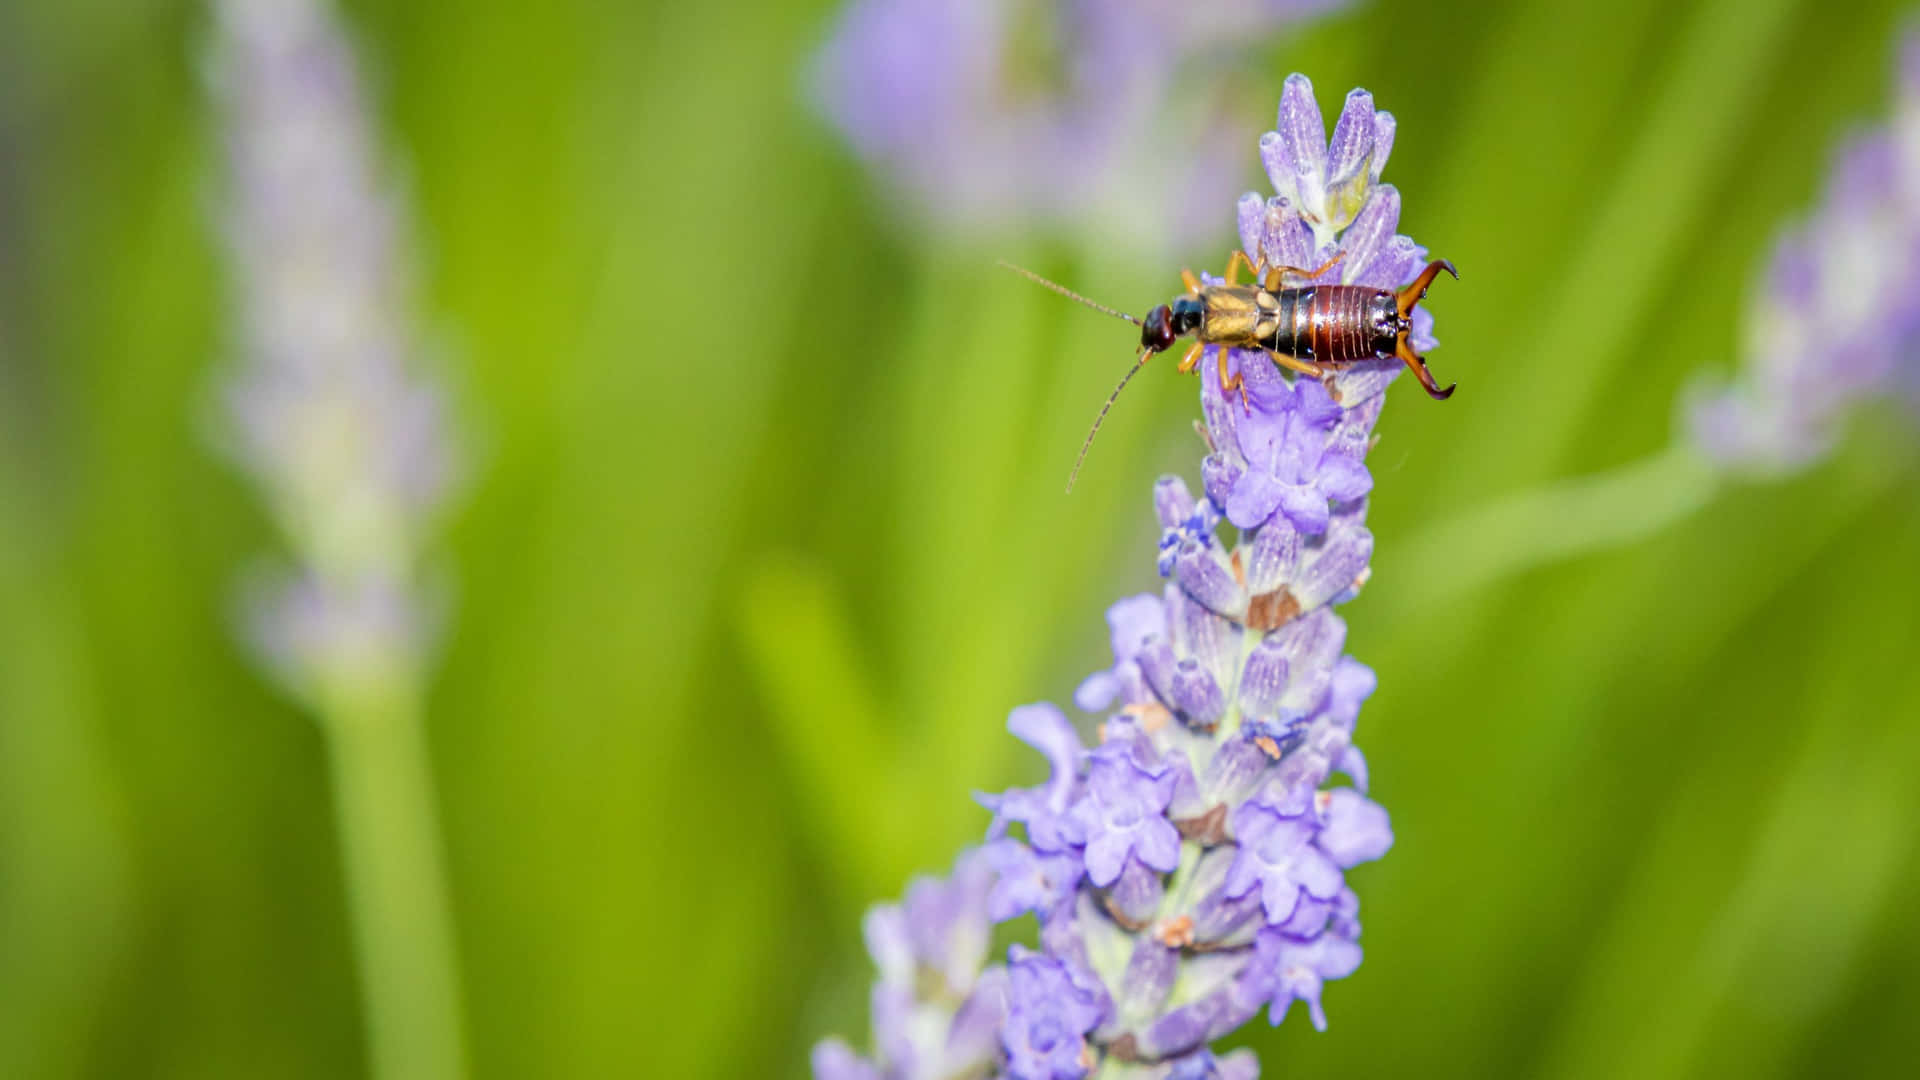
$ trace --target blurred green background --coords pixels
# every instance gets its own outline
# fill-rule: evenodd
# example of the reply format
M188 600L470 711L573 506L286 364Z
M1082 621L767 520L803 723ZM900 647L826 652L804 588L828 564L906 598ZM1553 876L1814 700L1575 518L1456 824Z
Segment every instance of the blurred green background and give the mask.
M1149 486L1163 471L1197 477L1193 384L1149 371L1112 419L1074 496L1058 493L1087 419L1131 351L1129 333L992 268L1005 254L1135 310L1174 292L1179 265L1126 265L1063 247L938 248L899 216L802 99L799 72L835 4L349 2L423 260L424 309L469 442L472 482L438 549L455 603L428 710L475 1069L480 1076L798 1077L816 1037L866 1030L861 909L947 861L985 825L968 792L1034 779L1042 765L1002 730L1008 706L1067 694L1106 654L1105 604L1155 585ZM1741 310L1780 221L1812 205L1839 137L1886 115L1897 5L1766 2L1439 5L1385 0L1317 24L1260 54L1271 83L1244 101L1246 188L1265 187L1254 150L1289 70L1310 73L1326 107L1360 84L1401 120L1389 174L1407 201L1402 228L1464 271L1434 295L1448 405L1397 393L1379 429L1373 584L1347 610L1351 651L1381 674L1359 732L1399 842L1355 880L1366 905L1366 966L1327 992L1332 1030L1249 1028L1269 1075L1594 1076L1905 1074L1920 1044L1920 859L1919 470L1906 416L1864 417L1835 459L1791 480L1734 488L1679 526L1630 547L1525 574L1421 610L1392 600L1398 582L1446 575L1451 552L1410 546L1426 528L1501 495L1639 459L1666 446L1684 381L1737 363ZM220 253L208 226L219 168L201 78L205 12L175 0L10 0L0 8L0 1076L346 1076L366 1066L321 734L263 682L233 642L234 574L279 543L247 485L208 448L209 390L227 355ZM1217 269L1233 220L1223 205L1218 238L1183 257Z

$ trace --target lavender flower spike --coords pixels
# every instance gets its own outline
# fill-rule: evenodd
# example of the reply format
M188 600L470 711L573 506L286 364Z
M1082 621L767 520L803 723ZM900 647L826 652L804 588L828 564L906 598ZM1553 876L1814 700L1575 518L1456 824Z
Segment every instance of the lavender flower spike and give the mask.
M1118 0L1053 5L1031 0L851 0L816 58L811 83L818 106L871 168L887 177L915 208L950 230L983 226L1065 225L1114 239L1100 227L1117 219L1136 235L1143 220L1171 223L1167 241L1197 240L1217 227L1216 209L1238 174L1238 133L1195 118L1222 114L1221 103L1194 99L1192 88L1218 84L1183 70L1198 61L1212 74L1291 24L1345 6L1347 0L1221 0L1201 6ZM1371 131L1357 158L1342 140L1338 161L1385 162ZM1097 203L1077 196L1096 188L1113 194ZM1036 39L1043 43L1040 78L1033 71ZM1058 56L1045 56L1047 42L1059 44Z
M985 964L990 929L989 893L997 876L992 857L985 849L971 849L962 853L948 879L920 878L911 884L904 904L877 907L868 913L865 925L868 948L881 974L871 993L875 1052L870 1061L836 1038L823 1041L813 1050L812 1065L816 1080L934 1080L970 1074L996 1059L1008 1005L1009 969Z
M1920 361L1910 344L1920 325L1920 27L1905 34L1899 52L1893 120L1885 127L1858 134L1839 154L1821 207L1781 238L1748 319L1745 368L1733 382L1696 387L1687 408L1692 441L1715 463L1729 471L1776 472L1800 467L1824 457L1844 416L1866 398L1901 395L1920 406Z
M1198 496L1176 477L1158 482L1151 502L1164 536L1154 556L1161 590L1120 600L1106 615L1113 664L1080 684L1075 702L1103 715L1097 746L1085 752L1057 709L1031 705L1015 709L1008 727L1048 758L1049 782L982 798L995 812L985 849L963 856L950 889L986 866L980 911L995 922L1035 914L1039 949L1013 946L1005 968L997 1041L986 1057L953 1057L964 993L976 1021L994 1012L964 980L949 984L921 1042L945 1038L945 1064L969 1076L1061 1080L1081 1077L1251 1080L1259 1066L1246 1050L1216 1058L1211 1045L1262 1013L1278 1024L1299 1001L1316 1029L1327 1025L1326 984L1353 974L1361 962L1355 868L1390 851L1394 834L1352 736L1375 675L1345 652L1346 626L1337 611L1366 581L1374 540L1364 525L1373 479L1363 463L1398 361L1359 365L1322 383L1290 380L1260 353L1234 353L1248 401L1223 396L1215 358L1203 360L1201 402L1208 450ZM1260 143L1282 196L1247 195L1238 205L1246 251L1263 261L1306 267L1341 253L1344 280L1391 290L1405 284L1425 263L1420 247L1397 233L1400 195L1378 179L1396 128L1363 91L1351 93L1329 143L1307 80L1297 75L1288 81L1281 131ZM880 1058L862 1062L840 1043L823 1043L813 1059L820 1080L890 1080L921 1075L928 1050L886 1046L899 1008L875 998ZM1219 539L1222 523L1238 528L1234 542Z
M409 292L400 251L400 209L377 177L378 148L349 46L324 0L218 0L210 75L225 151L225 184L218 222L231 266L237 363L222 387L228 411L226 446L255 483L291 549L291 565L254 589L251 634L282 682L317 713L332 744L336 796L374 1072L387 1077L454 1077L464 1073L456 979L418 705L428 635L417 570L431 521L444 502L453 465L439 390L409 367L417 349L402 305Z

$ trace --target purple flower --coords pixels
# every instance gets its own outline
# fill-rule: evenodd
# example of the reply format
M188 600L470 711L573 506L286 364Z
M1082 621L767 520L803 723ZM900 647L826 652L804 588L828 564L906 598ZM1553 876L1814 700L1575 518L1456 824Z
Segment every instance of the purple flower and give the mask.
M979 800L996 814L988 832L990 840L1002 836L1011 822L1025 824L1029 842L1042 851L1059 852L1085 844L1081 824L1069 812L1078 781L1079 762L1084 752L1071 724L1056 706L1042 703L1015 708L1008 718L1008 730L1047 756L1053 771L1049 782L1040 788L1010 790L1000 795L979 795Z
M221 387L228 415L227 449L254 480L282 529L298 566L254 590L251 631L278 674L300 695L314 698L323 684L376 679L386 667L423 662L430 619L413 580L425 540L446 499L456 470L441 389L419 372L414 331L403 313L411 289L404 252L402 208L378 176L378 137L371 129L351 50L323 3L292 0L279 4L220 3L213 85L222 114L227 186L221 228L232 266L238 362Z
M1143 594L1124 599L1114 604L1107 613L1114 665L1111 669L1094 673L1085 679L1075 693L1075 704L1089 712L1104 709L1118 697L1124 696L1132 704L1140 704L1142 672L1134 660L1152 639L1165 637L1167 631L1166 614L1160 598L1152 594Z
M1086 1076L1097 1059L1085 1036L1099 1024L1107 1011L1100 992L1087 986L1084 978L1077 980L1065 965L1047 954L1033 952L1015 945L1009 955L1008 1009L1003 1044L1006 1052L1008 1075L1019 1080L1074 1080Z
M1920 28L1902 39L1892 124L1854 137L1838 153L1823 201L1809 219L1786 230L1748 310L1744 367L1731 381L1702 381L1687 395L1686 421L1692 443L1720 468L1733 472L1770 473L1804 467L1827 454L1847 413L1875 396L1912 395L1920 386L1920 364L1909 344L1920 325Z
M1343 883L1338 864L1313 843L1321 828L1307 814L1287 815L1265 802L1244 803L1233 815L1233 827L1240 849L1225 881L1225 894L1230 897L1243 895L1258 888L1269 923L1282 923L1290 917L1303 893L1314 898L1329 898L1337 894Z
M1006 921L1029 911L1040 913L1051 912L1072 895L1084 873L1083 858L1078 850L1055 853L1041 852L1009 837L989 842L984 848L997 879L988 898L988 913L994 922Z
M1323 982L1351 974L1360 962L1358 900L1347 872L1388 852L1394 840L1386 810L1368 796L1367 762L1353 743L1360 711L1376 685L1373 671L1346 654L1346 624L1334 610L1365 583L1374 543L1365 521L1373 478L1364 463L1397 362L1364 366L1321 383L1291 379L1258 354L1239 354L1247 401L1225 399L1215 363L1203 363L1201 405L1209 447L1198 495L1173 477L1156 483L1151 505L1162 536L1154 561L1164 588L1116 602L1105 618L1113 665L1085 679L1074 697L1081 709L1107 712L1089 753L1059 710L1039 704L1015 709L1008 728L1050 758L1049 783L982 798L995 814L979 857L992 879L979 903L956 903L937 890L892 917L927 922L929 942L953 942L952 911L1004 921L1033 912L1039 925L1038 952L1015 946L1007 966L979 973L967 1000L983 1003L967 1016L1001 1018L1000 1057L979 1066L980 1077L1082 1077L1096 1071L1169 1080L1252 1080L1259 1067L1247 1051L1216 1058L1209 1046L1265 1011L1277 1023L1297 999L1324 1028ZM1416 244L1396 234L1400 196L1378 180L1396 128L1363 91L1351 94L1329 144L1304 78L1289 79L1280 129L1260 144L1281 196L1241 200L1243 233L1250 255L1310 267L1338 252L1341 279L1397 288L1425 258ZM937 1012L885 976L874 1003L883 1077L928 1075L929 1042L887 1037L896 1031L955 1031L951 1000L964 987L977 936L963 936L964 950L912 945L906 952L951 962L945 982L927 979L927 961L915 959L920 985L949 1001ZM845 1047L825 1043L815 1057L851 1080L867 1075ZM908 1029L894 1015L932 1017ZM1344 772L1355 786L1329 787Z
M1373 480L1359 458L1333 442L1332 434L1342 412L1317 381L1295 380L1290 389L1274 391L1271 409L1251 414L1238 426L1237 439L1241 468L1222 499L1228 519L1241 529L1256 529L1280 513L1299 533L1315 536L1326 532L1330 523L1328 501L1351 502L1370 492Z
M811 1066L815 1080L884 1080L882 1072L873 1064L862 1059L840 1039L827 1039L815 1045L811 1057Z
M989 896L997 877L996 861L988 849L973 849L961 854L948 878L923 877L912 882L902 904L878 906L867 913L863 929L880 977L872 991L875 1061L864 1060L838 1039L825 1040L814 1048L812 1062L816 1080L913 1080L945 1077L981 1066L997 1053L997 1043L1006 1015L1007 987L1005 970L985 965L990 928Z
M1230 195L1242 156L1241 133L1226 124L1191 123L1191 115L1224 115L1223 105L1194 96L1209 81L1183 77L1182 68L1248 54L1274 33L1308 15L1342 6L1346 0L1228 0L1195 8L1153 0L1098 0L1058 6L1020 0L855 0L845 8L815 61L811 79L817 104L870 167L887 176L915 208L950 230L1033 225L1066 226L1114 239L1106 223L1125 222L1125 234L1141 234L1140 222L1160 223L1161 241L1191 241L1218 226L1217 209Z
M1179 865L1180 836L1163 814L1173 795L1176 777L1167 763L1153 759L1153 751L1143 739L1109 743L1092 753L1086 793L1074 810L1086 834L1086 867L1093 884L1103 886L1113 884L1131 857L1154 870L1170 872Z
M1393 838L1386 810L1353 789L1341 788L1323 794L1325 803L1325 825L1314 842L1340 868L1348 868L1383 857L1392 846Z
M1325 1031L1328 1023L1320 1001L1325 980L1345 978L1357 969L1362 958L1358 943L1331 932L1324 933L1310 941L1301 942L1279 930L1267 930L1260 934L1254 945L1255 957L1248 971L1257 995L1270 1002L1269 1021L1274 1025L1281 1023L1294 1000L1306 1002L1315 1030Z
M244 469L285 541L288 565L261 573L245 591L247 631L270 673L317 716L322 733L354 746L331 755L345 867L368 1018L406 1016L405 1023L369 1025L369 1067L377 1075L458 1076L465 1072L455 968L429 768L422 756L396 752L417 738L436 607L421 584L436 520L446 507L457 469L442 387L429 377L412 320L405 203L381 174L381 145L347 34L326 0L217 0L210 8L208 75L223 153L222 190L214 208L230 274L232 362L219 385L222 448Z
M1259 1068L1257 1060L1249 1050L1241 1050L1222 1056L1215 1056L1209 1049L1202 1049L1169 1062L1162 1073L1156 1074L1158 1080L1258 1080Z

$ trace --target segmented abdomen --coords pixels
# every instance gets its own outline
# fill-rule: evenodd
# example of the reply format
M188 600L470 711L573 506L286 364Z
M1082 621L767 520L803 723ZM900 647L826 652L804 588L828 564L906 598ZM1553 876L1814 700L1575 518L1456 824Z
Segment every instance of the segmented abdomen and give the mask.
M1369 307L1379 290L1367 286L1331 285L1280 290L1278 328L1264 345L1273 351L1324 364L1339 365L1376 356Z

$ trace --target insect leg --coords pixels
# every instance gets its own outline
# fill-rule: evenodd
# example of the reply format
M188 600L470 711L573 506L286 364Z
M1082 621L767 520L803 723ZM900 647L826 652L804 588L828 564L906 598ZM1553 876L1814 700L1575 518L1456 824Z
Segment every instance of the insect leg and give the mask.
M1316 378L1321 378L1328 374L1328 368L1316 362L1305 360L1286 354L1271 350L1267 350L1268 355L1275 363L1299 373Z
M1238 284L1238 273L1241 266L1246 266L1255 281L1261 280L1265 272L1262 265L1249 259L1243 250L1235 248L1230 254L1224 277L1227 286L1234 286Z
M1451 396L1458 384L1452 384L1444 389L1439 388L1430 372L1426 366L1423 358L1413 352L1407 335L1403 333L1398 340L1395 355L1402 360L1415 375L1430 396L1436 400L1443 400Z
M1200 361L1204 347L1202 343L1196 342L1185 354L1179 364L1177 370L1184 375L1195 371Z
M1195 295L1199 295L1203 285L1190 269L1183 269L1180 274L1188 291Z
M1223 345L1218 347L1217 360L1223 398L1229 398L1236 389L1240 392L1244 413L1250 416L1251 410L1250 400L1244 384L1244 380L1240 373L1235 372L1230 375L1228 369L1229 348Z
M1330 269L1344 258L1344 252L1336 252L1331 258L1320 266L1311 270L1288 266L1277 266L1267 270L1264 287L1268 292L1278 291L1283 285L1285 275L1290 273L1304 280L1313 280Z

